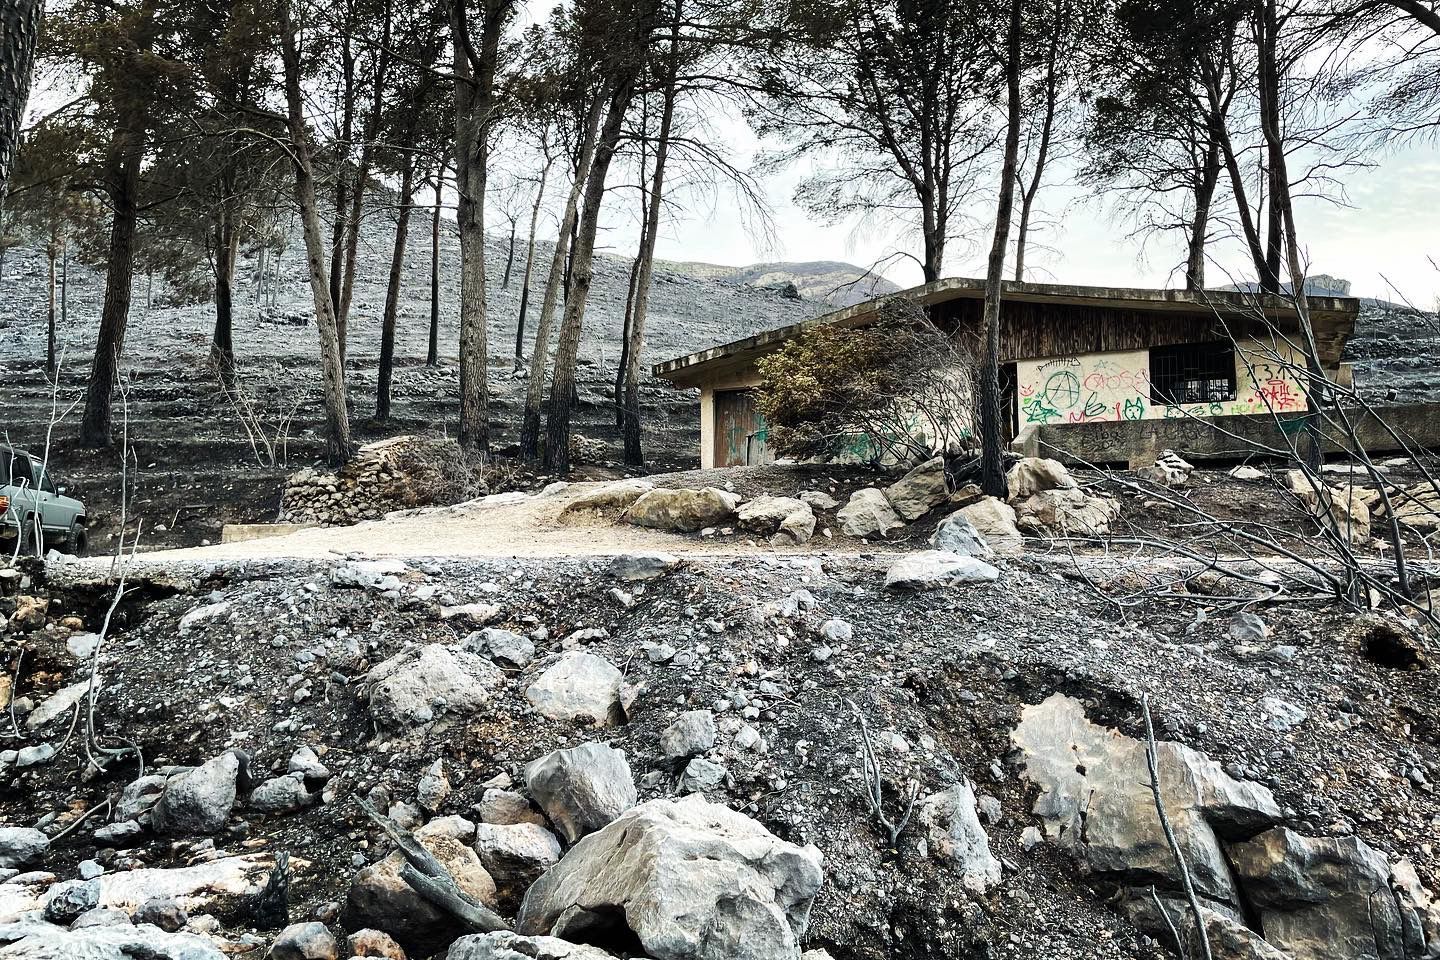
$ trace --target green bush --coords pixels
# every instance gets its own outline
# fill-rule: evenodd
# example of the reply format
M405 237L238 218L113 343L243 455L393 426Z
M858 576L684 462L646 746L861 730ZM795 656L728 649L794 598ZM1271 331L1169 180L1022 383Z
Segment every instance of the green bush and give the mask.
M757 363L762 382L757 394L757 406L770 428L769 442L779 455L805 459L853 458L875 463L909 462L935 452L970 446L972 367L967 353L927 319L922 309L910 301L895 297L881 305L874 324L853 329L825 323L809 327Z

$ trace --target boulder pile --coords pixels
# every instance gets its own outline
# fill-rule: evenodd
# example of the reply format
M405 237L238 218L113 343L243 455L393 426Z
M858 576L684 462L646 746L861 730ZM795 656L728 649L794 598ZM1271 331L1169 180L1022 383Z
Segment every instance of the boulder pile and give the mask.
M1440 911L1405 861L1393 863L1357 837L1306 838L1284 824L1284 814L1266 786L1229 776L1218 763L1183 745L1162 741L1156 745L1159 795L1214 940L1225 944L1224 956L1239 960L1392 958L1402 960L1440 957ZM1072 853L1086 870L1129 887L1124 900L1138 924L1160 937L1169 930L1149 890L1156 887L1172 922L1196 935L1182 890L1184 879L1161 824L1147 771L1147 744L1090 723L1080 702L1057 693L1040 704L1026 708L1011 738L1025 777L1040 788L1033 810L1050 841Z
M344 525L381 518L395 510L449 503L484 495L487 491L479 472L469 467L456 442L452 441L401 435L361 447L354 459L334 474L306 467L289 476L282 493L280 515L281 522Z

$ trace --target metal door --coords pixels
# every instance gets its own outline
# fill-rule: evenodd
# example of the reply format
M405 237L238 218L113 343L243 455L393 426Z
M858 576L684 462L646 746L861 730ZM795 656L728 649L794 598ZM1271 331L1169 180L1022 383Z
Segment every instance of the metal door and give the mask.
M774 461L775 457L768 445L768 427L755 405L753 392L748 390L726 390L715 392L715 465L719 467L766 464Z

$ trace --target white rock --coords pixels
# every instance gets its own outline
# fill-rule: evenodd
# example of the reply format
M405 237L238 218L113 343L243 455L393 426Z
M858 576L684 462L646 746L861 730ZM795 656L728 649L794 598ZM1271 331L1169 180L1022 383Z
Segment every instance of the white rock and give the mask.
M559 661L544 671L526 691L527 700L543 715L556 720L588 719L601 726L617 725L624 720L620 697L623 675L606 658L579 651L571 651L562 655Z
M901 590L914 590L954 586L964 584L995 582L1000 574L995 567L972 557L941 551L923 551L904 555L891 564L884 581L887 588Z

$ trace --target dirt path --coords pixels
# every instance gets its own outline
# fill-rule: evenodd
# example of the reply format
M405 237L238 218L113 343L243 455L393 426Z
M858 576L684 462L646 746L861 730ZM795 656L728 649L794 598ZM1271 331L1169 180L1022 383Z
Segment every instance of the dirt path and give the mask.
M378 557L545 557L607 555L653 549L681 555L810 555L819 547L828 553L874 553L878 547L842 538L831 541L818 534L810 546L772 547L762 538L742 533L709 537L668 533L617 522L613 517L563 512L569 504L601 483L576 483L553 495L502 494L452 506L422 509L350 526L306 529L289 535L212 546L142 553L138 559L146 563L267 558L317 558L355 554Z

